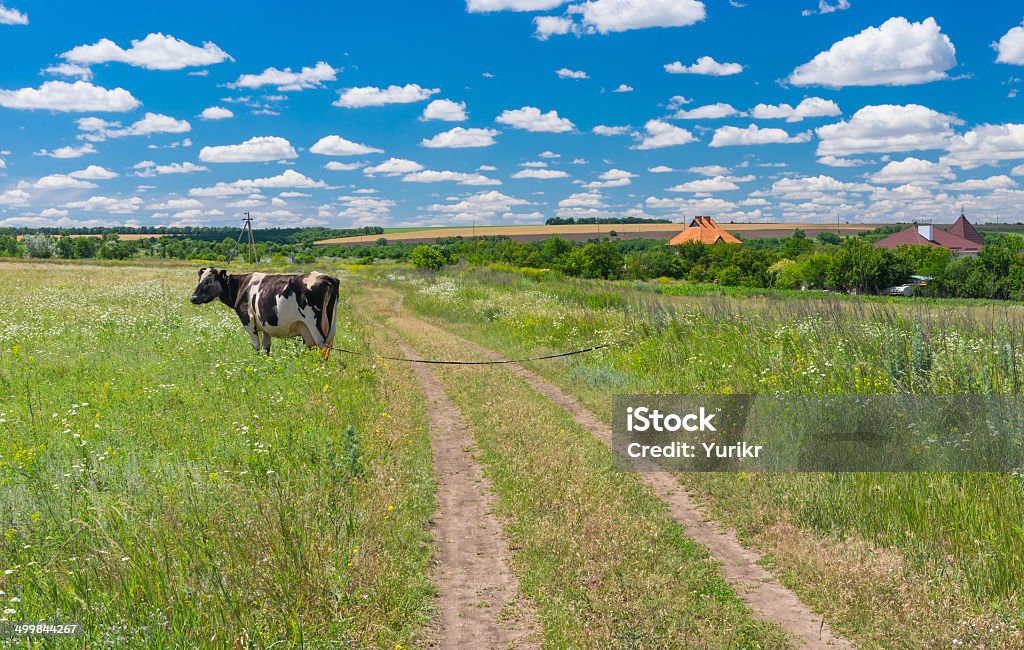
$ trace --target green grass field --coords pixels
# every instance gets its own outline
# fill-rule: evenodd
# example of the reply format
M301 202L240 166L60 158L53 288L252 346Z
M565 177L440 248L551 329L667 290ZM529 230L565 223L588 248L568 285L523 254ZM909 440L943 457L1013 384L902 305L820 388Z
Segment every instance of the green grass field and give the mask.
M430 647L437 603L431 523L437 505L425 400L406 365L338 354L324 365L297 342L277 342L271 359L255 355L233 314L221 305L189 305L196 272L186 267L21 264L0 266L0 619L76 621L87 631L71 647ZM552 274L470 269L434 276L399 266L376 270L334 266L344 285L337 344L369 352L395 349L385 330L397 332L426 357L466 357L455 339L390 316L412 315L513 357L559 351L608 340L627 343L592 355L530 365L608 421L612 394L637 392L816 393L1020 393L1024 308L1011 303L863 300L768 293L742 294L644 284L569 281ZM524 599L536 612L544 647L778 648L789 645L780 628L756 619L708 558L632 475L611 472L609 451L555 405L504 369L438 368L439 378L471 428L484 472L491 479ZM1016 647L1023 643L1024 480L1011 474L699 474L677 478L764 557L768 566L838 631L865 648Z

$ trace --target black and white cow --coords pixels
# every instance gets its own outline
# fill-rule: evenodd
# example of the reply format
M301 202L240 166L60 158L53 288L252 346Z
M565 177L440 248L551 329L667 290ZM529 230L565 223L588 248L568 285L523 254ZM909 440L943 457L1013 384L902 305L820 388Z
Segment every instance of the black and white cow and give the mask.
M205 304L217 299L235 310L257 353L262 347L269 355L272 337L285 338L300 336L308 347L320 347L322 359L329 357L336 331L336 314L340 283L337 278L318 272L290 275L276 275L260 273L229 275L226 270L205 267L199 270L199 282L191 298L192 304Z

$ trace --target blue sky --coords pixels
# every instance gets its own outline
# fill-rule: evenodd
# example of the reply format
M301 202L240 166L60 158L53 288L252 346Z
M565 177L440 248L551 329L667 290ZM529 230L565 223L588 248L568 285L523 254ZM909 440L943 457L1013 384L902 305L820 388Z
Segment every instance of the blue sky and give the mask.
M0 9L0 225L233 225L247 209L261 226L384 226L539 223L551 216L646 216L679 219L707 213L723 221L951 221L963 207L978 222L1024 220L1024 121L1019 93L1024 75L1024 9L1005 2L936 2L660 0L475 0L295 4L211 2L142 7L136 3L54 3L5 0Z

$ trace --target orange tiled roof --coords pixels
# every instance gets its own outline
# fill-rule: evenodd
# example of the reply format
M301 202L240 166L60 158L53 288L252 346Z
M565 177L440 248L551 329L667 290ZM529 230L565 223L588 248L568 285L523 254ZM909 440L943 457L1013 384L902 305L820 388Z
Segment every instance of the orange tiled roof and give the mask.
M707 244L713 244L719 242L734 244L741 243L738 239L724 230L709 216L696 216L689 226L669 241L669 245L678 245L691 242L697 242Z

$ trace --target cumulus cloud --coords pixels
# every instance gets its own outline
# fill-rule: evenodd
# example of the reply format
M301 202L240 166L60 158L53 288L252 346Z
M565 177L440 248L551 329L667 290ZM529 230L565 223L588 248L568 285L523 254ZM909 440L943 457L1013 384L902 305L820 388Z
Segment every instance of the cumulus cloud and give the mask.
M381 174L390 176L411 173L420 171L424 169L422 165L412 160L397 158L390 158L377 165L364 168L364 174L369 175Z
M593 134L604 136L614 136L629 134L633 129L629 126L617 126L597 125L592 130Z
M722 191L727 191L739 189L739 186L731 180L723 176L714 176L716 177L700 179L673 186L666 189L666 191L675 192L704 193L710 193Z
M380 106L390 104L412 103L426 100L441 90L438 89L423 88L417 84L408 84L404 86L391 85L384 89L370 86L349 88L344 90L332 105L341 107L352 108Z
M405 182L427 183L446 182L454 182L464 185L500 185L502 181L487 177L481 174L466 173L451 171L424 170L405 175L402 179Z
M645 133L640 142L632 147L633 149L646 150L687 144L698 140L691 132L686 129L675 126L660 120L649 120L644 127Z
M496 190L489 190L463 197L449 199L450 203L442 204L434 204L427 207L428 211L442 214L446 216L446 220L457 222L484 222L512 215L511 210L518 206L530 205L529 201L504 194Z
M98 187L95 183L77 179L65 174L52 174L39 178L32 186L37 189L53 190L66 189L85 189Z
M325 169L333 171L350 171L358 169L364 166L364 163L342 163L338 161L331 161L324 165Z
M634 88L626 84L621 84L610 92L617 93L624 93L633 92Z
M12 7L7 7L0 3L0 24L13 25L25 25L29 24L28 16L24 13Z
M752 145L801 143L810 141L812 136L810 131L799 133L792 136L783 129L771 128L761 128L754 124L750 124L747 128L742 128L731 126L720 127L716 131L709 146L714 147Z
M85 81L78 81L71 83L60 81L46 81L38 88L23 88L16 90L0 90L0 105L7 108L29 110L47 110L59 112L125 112L133 110L142 104L130 92L122 88L108 89L94 85Z
M76 179L95 180L107 180L119 177L119 174L113 171L98 165L90 165L83 169L72 172L68 175Z
M288 140L280 137L272 136L252 137L245 142L235 145L209 146L203 147L200 151L199 157L202 162L215 163L261 162L293 159L299 156Z
M673 115L673 119L716 119L730 117L740 115L739 111L729 104L720 102L713 104L707 105L687 110L679 110Z
M841 156L871 152L898 152L944 148L948 138L953 135L952 125L961 123L958 119L917 104L899 105L868 105L857 111L849 120L819 127L815 130L820 140L817 150L819 156Z
M821 14L827 14L850 9L850 0L837 0L835 4L831 4L826 0L819 0L817 12L809 9L802 12L802 16L810 16L816 13Z
M709 56L702 56L693 64L687 66L678 61L663 65L665 71L671 74L692 74L714 76L728 76L741 73L743 69L743 65L736 63L721 63Z
M353 142L337 135L328 135L317 141L309 150L310 152L323 155L338 156L364 155L374 153L382 153L383 150L364 144Z
M890 185L901 185L911 183L927 184L954 178L954 175L948 166L913 157L908 157L901 161L892 161L888 163L880 170L871 176L870 180L875 183Z
M430 102L426 107L421 117L422 121L435 120L454 122L464 121L468 119L465 102L457 102L446 99L438 99Z
M1022 25L1011 28L1008 32L1001 37L999 41L992 44L992 47L997 50L997 62L1001 63L1017 65L1024 65L1024 21Z
M770 105L761 103L750 110L750 117L757 119L784 119L788 122L798 122L806 118L821 117L834 117L842 114L840 108L834 101L816 97L809 97L804 99L795 107L789 104Z
M429 148L462 148L487 147L496 144L494 137L500 133L496 129L456 127L421 141L421 146Z
M147 112L143 118L126 127L122 127L120 122L109 121L93 117L77 119L77 123L80 130L85 133L80 138L98 143L113 138L149 135L161 133L182 133L191 131L191 124L185 120L181 120L165 115Z
M159 202L147 205L145 209L152 210L177 210L199 209L203 208L203 203L195 199L187 198L181 199L169 199L163 202Z
M820 85L830 87L890 85L897 86L926 83L947 78L947 71L956 65L955 47L932 17L914 24L903 17L893 17L878 27L869 27L857 34L838 41L828 50L820 53L809 62L796 68L789 78L789 82L798 86Z
M471 13L485 13L501 11L529 12L550 10L564 4L567 0L466 0L466 10Z
M706 13L704 3L696 0L593 0L573 6L572 10L581 16L582 30L587 33L596 32L601 34L656 27L678 27L692 25L705 19Z
M44 68L43 72L49 74L67 77L76 77L89 82L93 78L93 73L91 69L87 67L68 63L58 63Z
M200 188L194 188L189 191L189 196L206 196L219 197L246 194L262 188L321 188L326 187L326 183L312 179L294 170L289 169L277 176L255 179L242 179L228 183L224 182L218 183L214 187Z
M999 189L1007 189L1017 187L1017 183L1006 175L996 175L983 179L971 179L956 183L949 184L945 187L950 190L961 191L991 191Z
M61 159L68 159L81 157L88 154L93 154L97 153L96 148L89 142L78 147L66 146L51 150L41 149L33 154L37 156L43 156Z
M200 113L199 117L204 120L215 120L226 119L234 117L234 113L229 109L218 106L212 106L205 109Z
M159 165L152 161L142 161L132 167L138 170L135 175L141 177L150 177L158 175L180 174L193 173L210 170L207 166L198 165L188 161L181 163L172 163L164 165Z
M555 71L555 73L559 78L566 79L575 79L580 80L589 78L586 72L579 70L574 70L567 68L562 68Z
M274 67L269 67L259 74L243 74L234 82L227 84L228 87L253 89L265 86L274 86L280 91L293 91L311 88L322 87L326 81L334 81L339 70L320 60L313 67L302 67L297 73L290 68L280 70Z
M631 179L636 178L637 175L621 169L609 169L601 174L598 181L594 181L584 184L587 189L594 189L626 186L631 184Z
M871 160L848 158L840 157L829 155L818 157L817 162L827 166L843 168L853 167L871 164Z
M767 193L771 195L791 200L811 200L819 198L826 194L845 193L852 192L856 193L873 191L873 187L866 184L840 181L832 177L824 175L813 177L785 178L775 181Z
M706 165L702 166L695 166L688 169L689 172L699 174L705 176L723 176L729 172L729 168L719 165Z
M541 180L566 178L570 175L564 171L531 167L515 172L511 177L515 179L536 179Z
M126 214L135 212L143 205L143 199L136 197L123 198L100 196L92 196L85 200L75 201L63 204L61 207L89 212L97 212L115 214Z
M560 133L573 131L575 126L569 119L560 117L555 109L543 114L537 107L526 106L519 109L504 111L494 120L498 123L533 132L543 132Z
M648 168L647 172L654 173L669 173L679 171L674 168L667 166L663 165L659 165Z
M233 59L214 43L204 42L202 47L198 47L176 38L159 33L151 33L141 40L133 40L129 49L123 49L112 41L105 38L92 45L80 45L60 55L66 61L82 65L88 65L111 62L118 62L154 70L178 70L186 67L205 66Z
M575 31L578 29L572 18L564 16L539 16L534 18L535 31L534 34L537 39L542 40L546 40L554 35L564 35Z
M985 124L977 126L963 134L954 136L949 141L947 147L949 154L941 158L942 163L967 169L994 164L1007 160L1024 159L1024 124L1003 124L999 125Z

